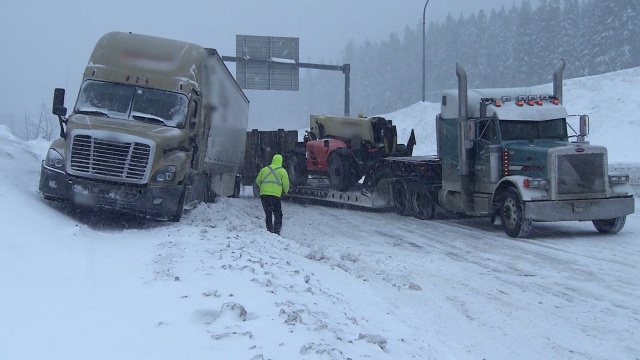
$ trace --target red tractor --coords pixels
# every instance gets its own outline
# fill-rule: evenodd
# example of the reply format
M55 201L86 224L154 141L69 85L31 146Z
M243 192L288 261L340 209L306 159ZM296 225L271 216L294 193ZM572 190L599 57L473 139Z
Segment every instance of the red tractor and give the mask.
M397 135L396 128L392 121L381 117L357 118L322 115L310 115L310 129L304 137L304 141L295 149L285 155L285 166L289 174L290 182L293 186L306 186L309 175L323 176L328 178L332 188L342 191L350 190L360 180L367 170L381 158L392 156L410 156L415 142L413 130L408 145L397 144Z

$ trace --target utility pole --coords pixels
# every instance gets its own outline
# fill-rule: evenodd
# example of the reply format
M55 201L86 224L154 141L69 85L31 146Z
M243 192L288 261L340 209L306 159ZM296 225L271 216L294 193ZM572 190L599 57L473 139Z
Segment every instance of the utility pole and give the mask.
M427 0L424 6L423 12L422 31L422 43L423 47L422 52L422 102L425 102L426 98L426 87L425 89L426 75L425 69L426 65L426 60L425 37L425 22L426 8L429 1L430 0Z

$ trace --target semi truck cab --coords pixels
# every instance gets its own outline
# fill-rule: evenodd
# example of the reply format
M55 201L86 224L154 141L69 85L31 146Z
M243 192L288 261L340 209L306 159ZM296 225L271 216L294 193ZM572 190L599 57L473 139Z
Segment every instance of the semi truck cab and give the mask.
M562 102L562 74L565 65L562 59L554 74L554 92L550 94L537 94L526 88L471 90L467 89L464 69L458 65L459 89L443 92L441 114L437 117L438 131L438 154L442 162L442 188L439 194L439 202L449 210L474 215L489 215L493 219L500 216L503 227L509 236L522 237L528 235L533 221L591 220L598 231L612 233L620 231L624 225L626 215L634 212L633 192L627 174L609 174L607 151L605 147L591 144L585 140L588 133L588 115L579 116L579 129L575 131L567 122L569 116Z
M69 201L75 204L95 208L109 208L165 220L179 221L185 207L212 200L216 196L231 196L239 193L240 182L237 176L243 163L248 119L248 100L226 67L217 51L186 42L123 32L111 32L99 39L85 68L77 100L68 118L64 100L65 89L56 89L54 93L53 112L60 120L60 138L54 140L42 165L39 189L46 200Z

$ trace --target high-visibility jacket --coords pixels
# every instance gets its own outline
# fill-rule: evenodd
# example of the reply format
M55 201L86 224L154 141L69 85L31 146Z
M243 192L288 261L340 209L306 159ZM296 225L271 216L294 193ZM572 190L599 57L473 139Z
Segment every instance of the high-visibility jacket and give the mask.
M287 172L282 166L283 159L280 154L273 155L272 164L261 169L256 179L256 183L260 190L260 195L270 195L280 197L284 193L288 193L289 189L289 180Z

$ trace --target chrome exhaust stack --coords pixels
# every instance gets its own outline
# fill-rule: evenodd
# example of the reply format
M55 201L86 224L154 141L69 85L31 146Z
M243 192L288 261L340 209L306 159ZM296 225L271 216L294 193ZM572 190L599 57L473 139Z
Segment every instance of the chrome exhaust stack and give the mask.
M456 74L458 78L458 114L459 118L458 125L458 145L459 167L461 186L461 205L465 212L470 213L473 211L473 203L471 191L472 184L468 158L466 128L468 120L468 84L466 71L460 64L456 63Z
M564 59L560 59L554 71L553 76L553 96L557 98L560 104L564 103L563 102L563 74L566 66L566 62Z

